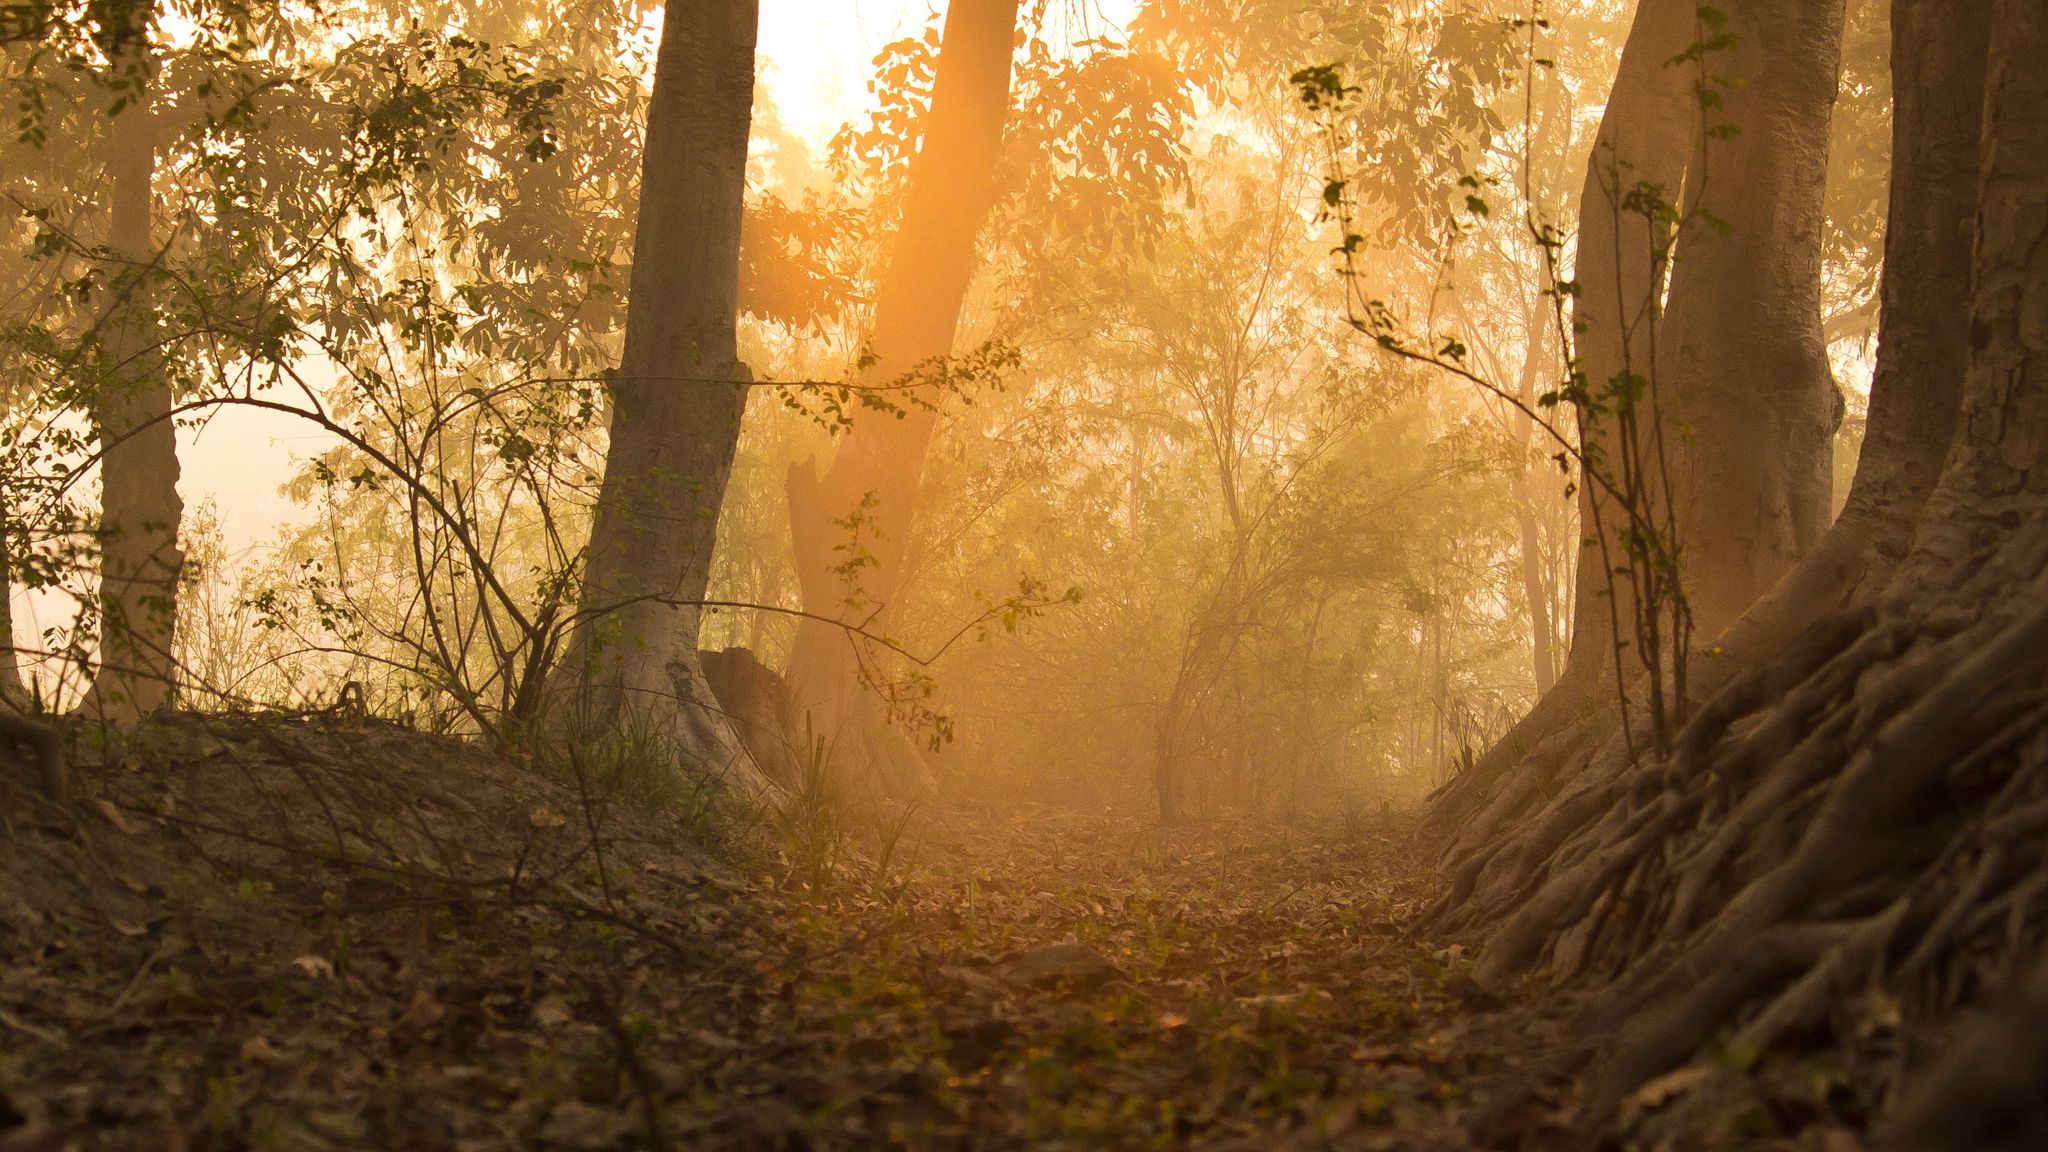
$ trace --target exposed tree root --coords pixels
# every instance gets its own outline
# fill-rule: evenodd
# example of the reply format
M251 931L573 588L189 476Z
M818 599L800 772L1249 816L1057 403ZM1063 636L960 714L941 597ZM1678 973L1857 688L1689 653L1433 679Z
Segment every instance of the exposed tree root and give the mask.
M1451 886L1434 919L1449 932L1490 926L1474 972L1481 983L1503 983L1545 969L1554 980L1588 977L1598 981L1580 1026L1600 1055L1590 1071L1584 1121L1606 1125L1638 1086L1713 1047L1749 1058L1824 1038L1853 1047L1869 1022L1844 1018L1844 1007L1870 995L1898 1006L1899 1050L1858 1064L1881 1097L1913 1069L1958 1007L2031 965L2043 942L2048 893L2048 540L2037 531L1960 572L1954 590L1935 596L1923 581L1902 580L1877 609L1843 613L1817 624L1776 658L1733 675L1678 736L1667 761L1631 765L1617 734L1577 767L1537 762L1526 775L1548 791L1497 789L1479 825L1506 830L1482 850L1465 837L1450 847ZM1585 734L1556 733L1553 747L1586 746Z
M2048 1118L2038 1104L2048 1092L2048 964L2038 965L2029 984L2004 1000L1997 1012L1967 1021L1948 1050L1906 1095L1882 1147L1891 1152L2027 1152L2048 1146Z
M1432 794L1422 830L1425 836L1468 844L1487 844L1486 830L1505 813L1517 809L1512 802L1502 803L1503 792L1528 792L1531 765L1561 765L1589 750L1582 746L1598 737L1597 727L1606 721L1609 712L1603 706L1613 689L1600 675L1601 661L1581 658L1571 661L1554 687L1538 699L1533 708L1472 765Z

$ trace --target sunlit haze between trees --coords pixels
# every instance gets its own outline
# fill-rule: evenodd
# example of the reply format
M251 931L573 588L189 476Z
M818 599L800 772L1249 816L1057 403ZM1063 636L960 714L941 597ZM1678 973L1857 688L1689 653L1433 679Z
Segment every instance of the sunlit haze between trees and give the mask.
M1328 1149L1332 1152L2018 1152L2048 1145L2048 8L2034 0L1214 0L23 0L0 14L0 977L0 1150Z

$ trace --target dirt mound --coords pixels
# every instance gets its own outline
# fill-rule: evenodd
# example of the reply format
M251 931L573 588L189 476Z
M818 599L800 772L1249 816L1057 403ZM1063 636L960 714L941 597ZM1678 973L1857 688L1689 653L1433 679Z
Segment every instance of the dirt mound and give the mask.
M0 1148L306 1148L605 1146L647 1122L631 1033L619 1013L656 963L717 978L729 941L706 948L732 919L738 883L675 819L620 800L620 781L547 773L461 743L371 722L228 721L187 717L136 730L77 764L77 805L53 806L19 780L1 783L0 1030Z
M1249 819L1164 831L1135 816L919 806L864 832L852 813L795 806L714 851L705 828L735 821L684 796L661 803L580 751L562 773L491 756L472 746L365 721L236 722L187 718L148 727L78 764L74 804L50 805L20 777L0 785L0 1149L628 1149L1165 1147L1450 1150L1514 1147L1554 1129L1568 1086L1549 1074L1530 1019L1493 1014L1462 953L1413 938L1407 929L1434 889L1391 826Z

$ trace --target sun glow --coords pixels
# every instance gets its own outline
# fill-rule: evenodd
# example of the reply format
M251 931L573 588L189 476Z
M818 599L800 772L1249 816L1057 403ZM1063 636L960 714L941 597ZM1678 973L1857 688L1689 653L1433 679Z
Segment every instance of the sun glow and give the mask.
M927 19L943 15L945 3L926 0L762 0L759 45L761 85L780 122L805 142L813 157L821 160L833 134L874 98L867 90L867 65L885 43L921 29ZM333 445L330 437L311 432L293 417L231 407L198 426L181 429L182 495L189 509L210 502L216 510L228 553L239 558L264 549L284 526L306 523L312 512L282 497L279 489L297 472L305 456ZM58 617L70 611L67 603L59 606Z
M921 30L927 20L944 12L945 3L928 0L762 0L758 49L762 85L778 119L810 147L814 155L821 155L834 133L873 99L868 90L867 65L885 44Z
M946 0L762 0L758 43L763 87L777 117L819 156L840 127L858 114L875 99L869 89L869 64L888 42L920 33L927 23L944 19ZM1073 40L1123 34L1138 0L1067 0L1055 5L1047 26L1052 35Z

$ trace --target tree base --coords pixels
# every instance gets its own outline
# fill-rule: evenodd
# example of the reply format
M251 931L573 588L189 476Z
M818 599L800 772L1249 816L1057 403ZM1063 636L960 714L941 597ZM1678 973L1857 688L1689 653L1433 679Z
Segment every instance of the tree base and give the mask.
M1578 1029L1602 1054L1590 1068L1581 1120L1593 1129L1612 1124L1646 1083L1710 1051L1742 1067L1763 1056L1833 1047L1865 1053L1852 1063L1879 1100L1911 1085L1959 1010L2033 965L2048 929L2048 532L2018 537L1941 588L1900 580L1877 607L1824 619L1779 653L1733 675L1681 732L1667 761L1631 763L1613 736L1541 802L1507 823L1497 842L1457 857L1436 926L1452 932L1489 928L1474 974L1485 985L1535 978L1595 990ZM1526 765L1518 786L1541 792L1547 783L1542 761ZM1597 730L1590 721L1552 745L1586 747Z

